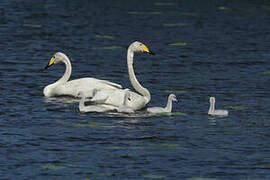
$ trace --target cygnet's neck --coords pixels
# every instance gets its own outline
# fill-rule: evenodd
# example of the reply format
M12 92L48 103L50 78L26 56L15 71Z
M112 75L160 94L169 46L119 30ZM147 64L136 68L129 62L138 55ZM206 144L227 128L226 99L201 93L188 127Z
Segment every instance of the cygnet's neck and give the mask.
M85 103L84 105L85 102L85 98L86 99L85 95L83 94L79 103L79 108L80 110L84 108L85 107Z
M129 78L131 83L135 90L141 94L145 99L146 101L146 105L151 99L151 97L150 92L139 83L135 75L133 65L134 52L129 46L127 56L127 62Z
M123 106L126 106L127 104L128 99L128 95L127 92L125 92L123 104Z
M215 110L215 101L210 101L210 105L209 109L208 114L213 114Z
M171 112L172 108L172 99L169 95L167 104L165 108L168 112Z

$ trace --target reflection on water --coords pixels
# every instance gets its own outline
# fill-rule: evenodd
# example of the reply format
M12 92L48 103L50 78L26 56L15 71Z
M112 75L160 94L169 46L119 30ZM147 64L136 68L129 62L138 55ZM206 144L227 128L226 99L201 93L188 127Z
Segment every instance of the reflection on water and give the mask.
M269 71L269 10L270 4L266 1L157 1L151 0L139 2L118 0L113 3L106 1L29 1L1 0L0 5L0 58L1 62L0 73L0 119L1 132L0 141L1 179L167 179L262 179L269 178L269 134L270 130ZM132 90L127 74L126 59L126 47L135 40L141 41L149 46L157 54L153 58L140 54L136 55L134 66L138 80L151 92L151 100L149 106L163 106L169 94L174 92L181 100L173 106L173 112L165 114L148 114L145 109L132 114L112 113L79 113L78 108L79 99L67 97L47 98L43 97L43 88L63 75L63 66L56 66L50 71L43 70L53 54L59 51L63 52L70 57L73 69L71 79L90 77L112 80ZM227 108L230 112L229 117L211 117L207 115L209 104L209 94L219 99L218 106Z

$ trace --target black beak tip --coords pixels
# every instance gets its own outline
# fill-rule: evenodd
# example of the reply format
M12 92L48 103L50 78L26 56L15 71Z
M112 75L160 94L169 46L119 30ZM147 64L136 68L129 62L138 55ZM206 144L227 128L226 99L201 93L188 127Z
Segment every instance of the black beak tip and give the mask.
M150 51L149 54L154 55L156 55L154 52Z
M44 69L46 69L50 66L48 64Z

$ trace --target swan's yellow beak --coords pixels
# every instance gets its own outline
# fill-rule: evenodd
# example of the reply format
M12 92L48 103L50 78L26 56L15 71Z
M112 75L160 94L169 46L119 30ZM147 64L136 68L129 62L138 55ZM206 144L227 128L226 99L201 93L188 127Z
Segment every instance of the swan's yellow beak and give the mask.
M142 44L142 46L143 52L148 53L152 55L154 55L156 54L152 52L145 46L147 45Z
M55 58L56 57L52 57L49 62L47 66L44 68L46 69L54 64Z

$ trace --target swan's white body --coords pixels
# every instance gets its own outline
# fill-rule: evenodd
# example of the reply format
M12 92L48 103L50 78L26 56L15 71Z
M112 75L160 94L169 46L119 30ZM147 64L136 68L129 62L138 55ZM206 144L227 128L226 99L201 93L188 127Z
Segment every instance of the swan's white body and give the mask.
M138 110L142 108L150 101L151 97L150 92L139 83L135 75L133 67L133 63L134 53L139 52L145 52L151 54L153 54L145 45L141 43L136 41L131 44L128 49L127 56L127 62L129 78L131 83L134 88L139 94L135 92L130 91L130 96L129 100L126 105L134 110ZM117 106L117 107L121 106L123 101L125 97L125 90L121 89L114 89L106 90L102 89L97 97L94 96L92 100L90 101L98 102L110 105Z
M215 99L214 97L210 97L210 105L208 113L208 115L216 116L214 115L219 116L228 116L229 112L226 110L215 110Z
M46 86L43 91L44 96L49 97L65 95L70 96L76 97L76 96L80 90L81 91L85 94L86 97L92 97L93 95L93 89L101 90L102 89L121 89L122 87L121 85L104 80L100 80L95 78L82 78L70 81L68 81L71 75L72 69L70 61L68 57L64 54L60 52L57 52L51 59L47 66L44 68L46 68L60 62L64 63L66 68L64 75L57 81L54 83Z
M123 113L134 113L134 110L133 109L128 107L127 104L129 100L130 102L130 92L127 88L125 91L125 95L123 104L120 106L119 107L117 110L118 112Z
M151 107L147 108L147 110L148 112L153 114L162 113L168 113L172 111L172 101L177 101L177 99L175 95L174 94L170 94L168 97L168 101L166 106L165 108L159 107Z
M93 105L85 106L86 97L84 93L82 92L84 91L80 91L77 96L81 98L80 102L79 103L79 111L83 113L90 112L105 112L117 110L117 108L109 105L100 104L98 105Z

